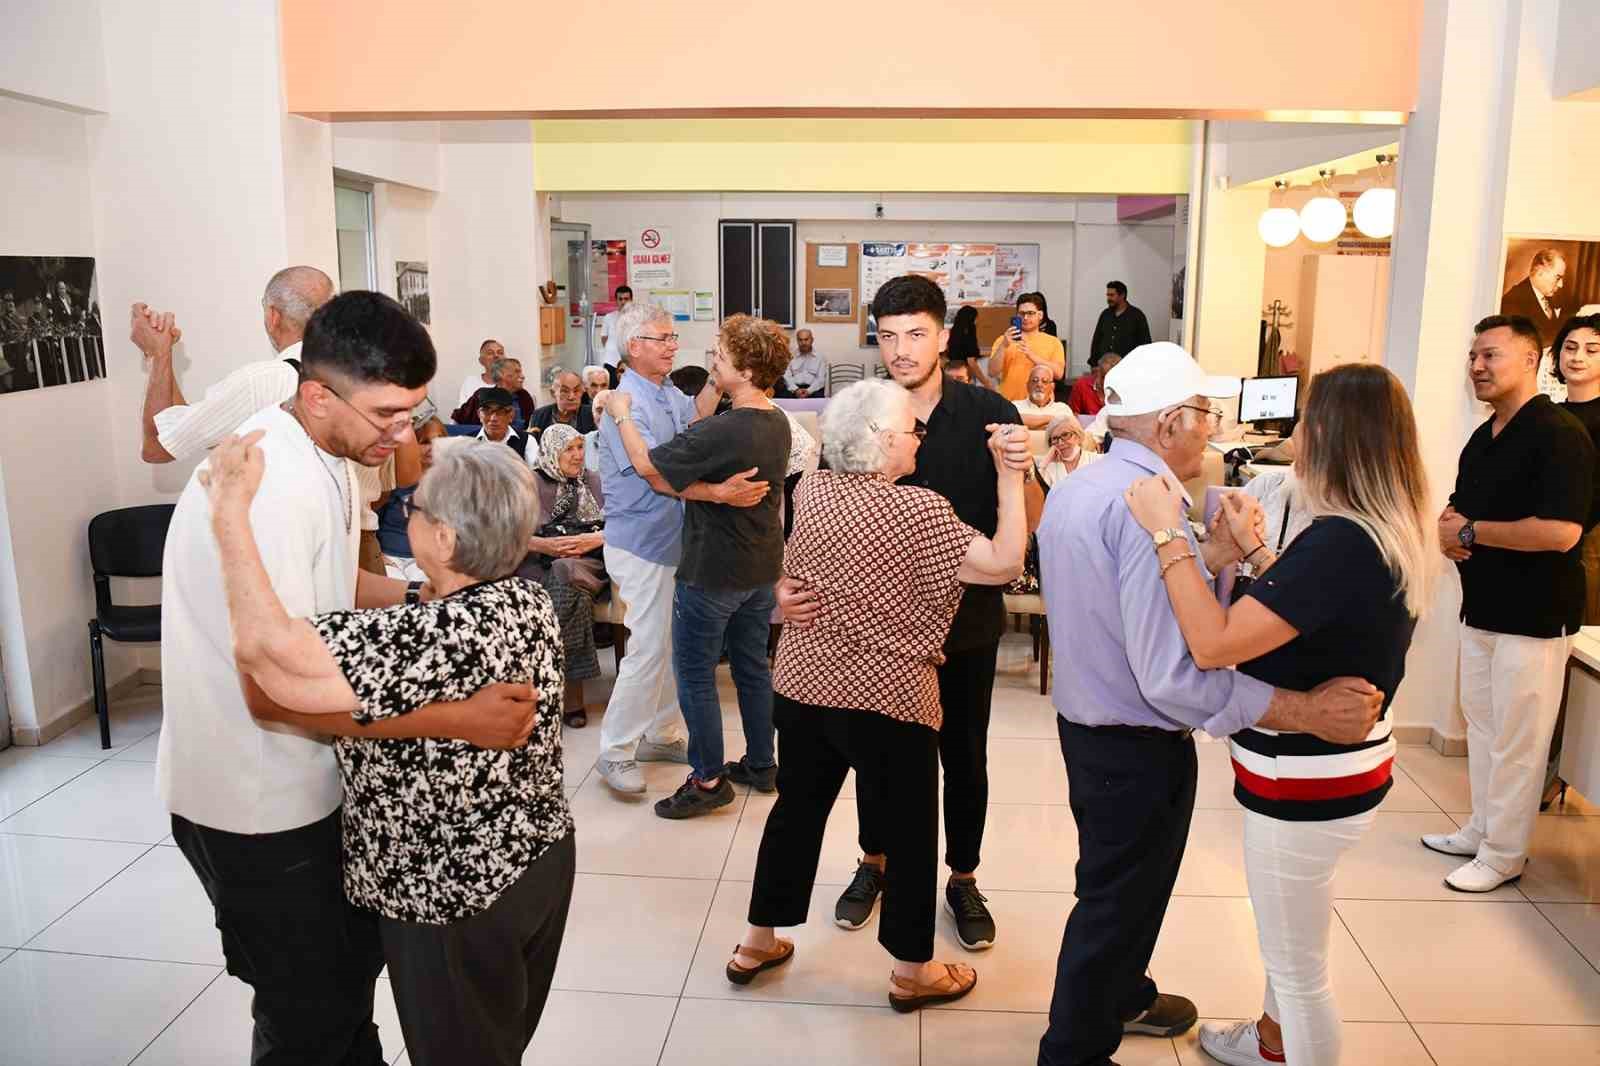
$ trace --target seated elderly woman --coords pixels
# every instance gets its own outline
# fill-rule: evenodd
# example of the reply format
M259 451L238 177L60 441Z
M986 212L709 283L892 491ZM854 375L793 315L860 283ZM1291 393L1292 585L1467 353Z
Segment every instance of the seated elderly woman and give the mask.
M527 741L508 750L488 750L462 740L337 738L335 746L343 787L344 884L351 902L376 913L405 1041L413 1063L518 1063L539 1021L561 946L574 878L573 822L563 790L561 735L557 705L562 686L562 649L550 597L535 583L513 576L537 517L533 472L503 446L464 441L440 449L410 500L409 541L436 597L430 601L291 619L269 581L248 517L265 461L252 436L218 447L205 477L231 614L235 656L247 680L247 701L256 717L303 726L323 718L366 723L390 718L426 704L458 700L491 682L531 684L539 695L539 715Z
M431 465L435 441L446 436L446 426L435 417L431 417L415 430L415 442L403 442L395 451L395 486L388 494L378 512L378 538L388 576L408 581L422 581L426 580L412 552L408 535L409 503L423 475Z
M936 667L965 583L1002 585L1020 573L1025 538L1022 473L1002 461L1004 434L1025 432L1020 426L996 426L989 444L998 475L999 521L992 541L959 520L947 500L927 489L894 483L913 470L921 436L906 390L887 379L856 382L836 395L820 418L824 455L830 468L806 474L797 490L795 523L785 554L785 576L805 581L816 590L819 610L813 621L785 626L776 657L774 715L783 754L777 781L779 796L763 830L745 936L725 971L730 981L742 985L794 956L793 943L776 937L773 928L805 923L827 820L848 770L856 769L858 795L898 831L889 838L879 940L894 958L888 1002L900 1012L961 998L975 986L977 974L970 966L932 962L938 858L938 733L942 721Z
M1051 421L1046 429L1046 441L1049 447L1042 465L1036 462L1036 471L1041 483L1047 490L1069 474L1102 458L1094 439L1087 434L1076 415L1068 411Z
M594 637L593 600L610 583L603 563L603 494L598 476L585 470L585 436L570 426L554 422L538 438L539 457L535 480L542 522L528 543L529 553L516 573L542 584L552 601L561 629L566 664L563 718L567 725L579 729L588 723L582 682L601 676Z

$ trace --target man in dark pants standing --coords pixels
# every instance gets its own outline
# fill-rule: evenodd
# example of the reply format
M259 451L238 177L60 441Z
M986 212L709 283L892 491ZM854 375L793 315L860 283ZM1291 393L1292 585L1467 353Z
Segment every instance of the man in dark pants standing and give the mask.
M385 1061L372 1017L375 982L384 962L375 915L350 905L343 889L340 776L329 741L286 725L258 723L246 705L231 641L231 627L202 464L179 498L166 538L162 585L163 717L156 776L176 841L212 902L228 971L253 988L253 1063L262 1066L377 1066ZM436 361L427 333L392 298L355 291L333 299L310 318L301 355L305 375L289 402L259 411L237 427L242 435L260 429L265 466L250 519L266 568L287 612L302 617L333 610L396 604L424 589L356 569L361 499L351 465L379 466L411 435L410 412L424 398ZM352 735L459 738L483 746L511 746L525 740L536 710L529 686L492 685L463 702L433 705L367 727L345 722ZM349 381L337 393L312 373ZM510 718L512 728L498 732L491 727Z
M1021 423L1015 407L995 392L948 380L942 372L942 354L948 342L943 291L926 278L908 275L891 280L879 290L871 309L880 325L887 316L914 316L914 325L898 333L879 331L880 358L892 378L911 393L913 413L928 432L919 449L915 470L901 482L927 488L948 499L959 518L986 536L994 536L998 519L997 476L986 447L992 425ZM946 910L953 916L959 941L971 952L991 948L996 936L995 924L976 883L988 799L987 738L998 645L1004 629L1003 590L997 586L967 586L951 626L938 676L944 718L939 740L944 777L945 859L951 871L945 894ZM852 881L836 905L836 923L847 929L859 929L869 920L883 888L884 842L895 827L871 824L869 804L858 794L862 859ZM814 594L787 580L780 585L779 599L787 621L803 624L814 609ZM1032 463L1024 435L1008 445L1007 460L1014 468L1031 471Z
M1074 588L1075 596L1045 602L1052 629L1074 634L1074 654L1059 658L1053 697L1080 850L1076 871L1076 905L1065 929L1047 1032L1040 1041L1039 1066L1108 1066L1125 1033L1173 1037L1193 1026L1199 1012L1186 997L1161 993L1146 973L1182 861L1195 799L1197 763L1191 734L1196 727L1220 738L1253 724L1349 744L1364 738L1378 714L1383 694L1359 679L1336 678L1309 694L1286 692L1231 670L1201 671L1189 654L1166 593L1155 548L1181 537L1190 545L1175 565L1199 565L1208 577L1244 554L1221 525L1203 545L1187 525L1150 535L1134 519L1122 495L1137 480L1156 474L1180 483L1197 475L1217 413L1210 399L1238 395L1239 380L1208 377L1178 345L1158 343L1136 349L1106 376L1107 415L1116 440L1103 461L1079 471L1049 493L1038 535L1044 588Z

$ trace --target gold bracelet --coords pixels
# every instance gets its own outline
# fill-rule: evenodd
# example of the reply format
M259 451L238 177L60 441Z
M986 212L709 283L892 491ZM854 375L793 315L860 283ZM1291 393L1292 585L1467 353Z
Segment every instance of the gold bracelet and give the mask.
M1196 553L1189 551L1182 554L1175 556L1163 563L1160 572L1160 576L1163 580L1172 567L1186 560L1192 560L1197 558Z

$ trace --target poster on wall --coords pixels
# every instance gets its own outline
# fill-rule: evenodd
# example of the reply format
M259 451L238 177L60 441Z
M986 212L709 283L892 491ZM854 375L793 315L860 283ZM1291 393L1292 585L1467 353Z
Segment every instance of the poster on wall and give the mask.
M880 286L892 278L908 273L926 276L943 290L947 301L947 325L960 307L1013 303L1020 293L1038 290L1040 253L1038 244L938 243L867 241L861 244L860 305L867 309ZM876 345L875 325L867 314L861 343L868 348Z
M819 319L834 318L847 321L853 317L852 292L849 288L814 288L810 291L813 316Z
M693 320L694 296L690 290L664 289L650 289L649 299L667 311L675 322L687 322Z
M93 257L0 256L0 393L20 392L106 377L105 349Z
M671 290L675 285L675 268L671 229L664 227L645 227L639 231L628 259L629 284L636 289L662 288Z
M622 240L593 240L590 247L589 296L592 312L597 318L617 309L615 295L617 288L628 284L627 242ZM575 301L569 311L576 319L579 315L579 306Z
M431 312L428 263L419 261L396 261L396 285L397 299L417 320L426 325L431 323Z
M1600 240L1565 237L1511 236L1506 243L1499 312L1508 315L1521 315L1530 319L1538 329L1546 355L1540 364L1539 389L1559 402L1566 400L1566 388L1554 378L1554 359L1548 351L1562 323L1574 315L1600 313Z
M694 290L693 320L709 322L715 320L715 290Z

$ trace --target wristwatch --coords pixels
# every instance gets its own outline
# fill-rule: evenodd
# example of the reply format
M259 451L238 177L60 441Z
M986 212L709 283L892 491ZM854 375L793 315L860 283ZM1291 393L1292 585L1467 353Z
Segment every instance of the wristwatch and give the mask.
M421 590L424 582L416 581L412 581L407 584L404 603L407 605L415 605L421 603Z
M1178 528L1167 528L1156 531L1152 536L1153 545L1156 551L1174 541L1186 539L1184 531Z
M1458 539L1460 544L1463 548L1470 549L1474 546L1476 537L1475 526L1475 520L1468 519L1458 532Z

